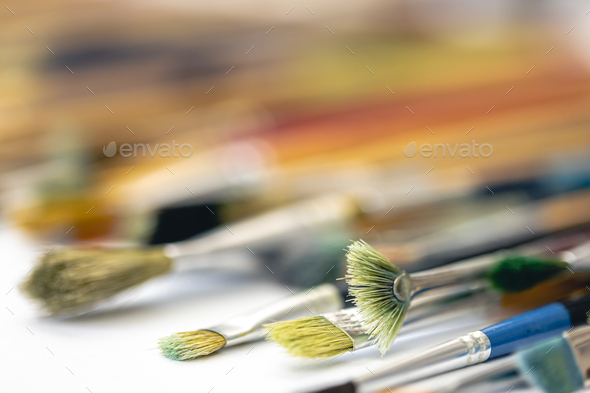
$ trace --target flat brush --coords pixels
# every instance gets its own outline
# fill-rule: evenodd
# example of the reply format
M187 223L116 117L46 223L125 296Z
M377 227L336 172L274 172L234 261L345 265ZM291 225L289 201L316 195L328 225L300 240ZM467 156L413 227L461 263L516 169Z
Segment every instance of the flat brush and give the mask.
M228 251L242 249L258 254L270 253L294 247L306 250L310 240L316 242L321 238L329 238L344 231L346 219L355 212L348 198L329 196L307 201L235 223L231 228L225 227L216 229L193 240L142 248L103 248L91 249L69 248L55 248L42 257L23 285L23 290L31 297L41 302L42 306L51 314L78 313L125 290L136 286L156 276L173 271L218 268L241 268L229 257L211 264L203 257ZM339 246L336 259L332 252L319 258L315 255L309 255L316 263L304 265L320 274L303 276L320 281L330 276L325 273L331 271L338 275L339 269L335 267L342 254ZM301 258L286 259L285 265L275 264L270 266L271 273L278 277L288 276L284 271L291 273L301 266ZM306 286L316 285L317 281ZM338 246L343 242L337 241Z
M387 351L397 336L402 325L413 296L419 292L454 283L486 278L494 288L502 292L518 292L532 287L567 270L571 263L588 257L590 247L586 243L567 252L561 253L554 259L545 259L523 255L513 255L503 252L488 254L460 262L453 263L446 266L409 274L394 265L364 241L360 240L350 245L347 255L348 268L346 277L354 303L359 307L361 316L383 354Z
M457 369L486 361L495 358L510 354L523 347L528 346L558 335L569 330L574 326L585 324L587 319L586 313L590 306L590 295L573 300L564 302L555 302L488 327L478 331L472 332L420 353L403 359L390 362L379 369L363 374L344 384L328 388L320 391L324 393L352 393L362 391L364 386L376 383L381 383L383 379L388 379L387 388L396 387L415 381L411 372L432 366L444 366L446 371Z
M354 351L373 345L374 341L370 335L370 330L363 322L358 308L354 307L311 317L287 320L266 325L270 329L268 334L267 339L275 342L287 350L290 355L306 358L328 359L350 351ZM476 306L482 306L492 298L493 294L485 290L489 288L484 282L471 284L466 284L436 289L419 297L410 305L405 323L400 332L411 331L420 326L416 322L444 314L454 317L453 311Z
M343 307L345 295L335 286L331 284L322 285L286 298L256 310L236 316L214 327L192 331L176 333L159 340L159 348L166 357L175 360L189 360L208 355L225 347L245 342L259 339L263 324L287 318L296 318L310 313L315 314L333 311Z

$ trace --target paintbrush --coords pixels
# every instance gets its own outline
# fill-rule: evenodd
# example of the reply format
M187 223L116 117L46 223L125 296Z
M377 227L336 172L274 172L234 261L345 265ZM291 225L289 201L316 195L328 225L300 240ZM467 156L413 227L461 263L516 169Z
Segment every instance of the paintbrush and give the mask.
M527 311L573 294L576 290L585 291L588 275L581 276L578 274L574 276L564 276L544 282L531 289L508 296L489 290L489 282L481 281L469 284L462 284L439 288L417 294L410 306L399 334L417 330L453 319L466 310L476 310L479 314L483 311L510 310L510 313ZM337 356L348 351L354 351L373 345L375 340L370 336L370 330L359 316L359 309L355 307L312 317L291 320L268 325L276 327L268 334L267 339L274 341L286 349L289 354L306 358L316 358L325 359Z
M546 259L525 255L511 255L504 251L485 255L441 267L410 274L405 272L394 265L364 241L360 240L350 245L347 255L348 266L346 277L354 303L360 308L360 314L381 352L385 353L394 341L403 323L406 312L415 294L429 289L469 280L487 278L495 289L504 292L515 292L522 291L565 271L577 261L587 259L590 252L590 245L586 243L560 254L554 259Z
M365 386L380 383L383 379L394 380L386 384L388 388L401 386L415 381L416 375L411 374L427 367L437 368L444 367L444 372L483 362L510 354L521 348L560 334L569 330L574 326L585 324L587 319L586 313L590 305L590 294L577 299L563 302L555 302L488 327L478 331L472 332L420 353L403 359L390 362L378 369L362 374L343 384L324 389L317 392L328 393L351 393L362 391Z
M332 284L322 284L322 285L302 292L270 304L264 307L234 317L218 325L205 329L176 333L159 340L159 348L166 357L175 360L189 360L208 355L225 347L256 340L261 338L260 332L263 328L263 324L288 318L297 318L303 315L331 312L343 307L346 296L346 288L342 291Z
M588 372L590 371L590 326L579 326L557 337L546 340L529 347L522 349L511 355L495 360L485 367L478 368L471 373L457 381L453 381L434 391L431 393L450 393L469 390L481 392L482 385L491 380L515 374L517 379L511 378L510 384L504 383L507 389L513 388L515 384L526 381L531 385L547 393L570 393L583 388L587 385Z
M325 246L321 243L340 245L341 238L345 238L350 225L361 218L381 216L384 204L399 195L399 188L395 186L388 190L382 191L362 189L343 194L339 193L321 196L239 221L230 226L219 227L193 240L142 248L117 248L95 249L57 248L48 252L30 274L23 288L33 298L41 301L44 307L52 314L78 312L98 302L144 282L152 277L175 270L211 268L194 257L231 250L242 249L261 256L270 255L277 259L276 253L291 252L293 256L268 267L277 278L301 278L295 285L311 286L330 278L324 272L333 271L336 275L339 260L338 247ZM561 196L543 204L541 211L544 215L561 211L555 208L564 205L566 212L577 209L581 205L585 207L588 197L584 193ZM406 202L406 206L419 206L434 200L453 199L464 192L451 189L425 189L421 193L417 193ZM585 220L585 215L571 212L565 219L552 219L542 227L546 230L556 230L573 226ZM496 226L488 235L499 243L513 240ZM311 245L318 245L319 255L307 253ZM300 264L306 262L305 266L315 269L312 274ZM301 277L293 272L306 272ZM455 251L462 249L459 243ZM310 283L307 279L319 280Z
M338 265L342 257L341 250L348 235L349 225L360 217L376 213L383 206L375 201L383 199L385 193L361 191L344 194L331 194L304 201L243 220L227 226L217 228L193 240L141 248L114 248L94 249L60 248L53 249L43 256L22 287L33 298L39 300L50 313L54 314L78 312L151 278L175 270L202 269L220 266L210 266L194 257L240 249L262 257L270 255L269 261L281 259L276 255L283 253L289 256L279 263L268 263L270 272L278 278L293 279L294 285L311 286L332 278L325 273L339 274ZM432 199L431 192L417 194L407 205L418 205ZM448 190L444 195L450 199L456 196L454 190ZM441 196L437 195L435 199L440 200Z
M297 319L292 319L265 325L269 330L267 339L275 342L287 350L290 355L306 358L327 359L351 351L359 350L373 345L374 341L370 335L370 330L363 322L358 308L354 307L320 315ZM415 330L418 326L417 322L440 315L448 315L450 319L456 317L453 312L471 307L480 307L490 303L497 304L493 299L495 294L488 292L489 285L484 282L478 282L435 289L427 293L422 294L410 305L405 323L400 332L407 332Z
M303 202L236 223L230 227L219 228L193 240L143 248L102 248L98 249L56 248L46 253L28 276L22 288L31 297L41 302L42 306L52 314L73 313L82 311L125 290L143 283L153 277L173 271L218 268L244 268L230 258L211 262L204 257L230 250L243 249L257 254L277 252L293 247L300 247L305 251L309 241L330 243L333 236L346 228L346 219L355 211L348 198L327 196ZM302 275L303 279L311 277L317 281L310 286L339 274L338 260L329 252L322 257L303 264L301 258L286 259L284 264L275 263L267 268L276 277L282 277L296 269L290 263L315 269L315 275ZM337 241L338 248L322 246L324 251L337 249L341 259L341 241Z

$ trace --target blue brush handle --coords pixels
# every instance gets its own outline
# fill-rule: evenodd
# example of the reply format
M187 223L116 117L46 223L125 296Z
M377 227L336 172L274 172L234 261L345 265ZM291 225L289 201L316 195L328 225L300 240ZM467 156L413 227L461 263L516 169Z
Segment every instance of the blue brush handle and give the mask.
M572 328L572 322L570 314L567 308L562 303L552 303L548 305L488 327L481 330L490 340L491 348L490 358L496 357L512 353L523 347L559 334Z

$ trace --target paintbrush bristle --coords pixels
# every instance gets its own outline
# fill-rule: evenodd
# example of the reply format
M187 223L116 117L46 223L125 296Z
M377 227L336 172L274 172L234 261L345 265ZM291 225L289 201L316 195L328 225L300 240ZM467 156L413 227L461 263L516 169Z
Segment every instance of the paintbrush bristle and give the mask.
M287 350L289 354L299 357L321 359L327 359L344 353L353 349L354 343L350 336L341 329L322 316L311 317L273 323L264 326L270 329L266 339L276 342Z
M529 383L545 392L558 393L569 393L580 390L584 387L584 380L585 376L583 375L570 345L564 337L559 337L518 352L517 361L520 370L523 376Z
M198 330L196 331L180 332L160 339L158 343L163 355L171 359L181 361L194 359L198 357L209 355L223 348L226 344L226 340L221 334L207 330Z
M43 256L21 288L33 299L39 300L44 308L52 314L73 313L81 311L99 302L143 282L170 269L171 261L163 252L161 248L138 249L129 248L121 249L56 249Z
M513 255L503 259L488 272L488 277L493 287L503 292L519 292L533 287L567 270L569 263L556 260L542 259L534 256L518 255Z
M360 240L350 244L347 255L347 273L346 278L349 285L349 292L354 298L355 305L359 307L361 317L371 337L375 337L375 342L382 354L388 350L399 333L409 306L409 301L402 301L395 297L393 290L393 283L398 276L402 275L403 271L394 265L364 241Z

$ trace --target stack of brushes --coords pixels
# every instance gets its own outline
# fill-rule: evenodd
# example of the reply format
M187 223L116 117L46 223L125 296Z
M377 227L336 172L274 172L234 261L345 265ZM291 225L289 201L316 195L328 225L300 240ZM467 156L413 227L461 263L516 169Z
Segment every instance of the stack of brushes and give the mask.
M397 207L390 217L382 212L383 204L389 204L399 196L399 188L367 188L346 192L330 193L258 214L231 224L231 232L223 224L193 239L143 247L58 247L46 254L28 276L22 288L51 315L76 315L90 310L157 276L175 271L211 269L245 269L230 258L213 258L229 251L246 250L280 279L289 278L305 289L301 293L235 317L214 326L176 333L160 339L159 346L163 354L170 359L184 361L210 355L227 347L266 337L282 346L293 356L324 360L373 346L385 355L399 335L417 331L477 310L498 320L513 317L475 332L466 331L463 336L422 353L393 362L384 360L384 367L322 391L338 393L400 388L418 380L508 355L544 340L553 338L586 321L590 298L575 293L590 284L590 214L586 208L590 202L590 192L582 186L536 199L518 199L511 209L497 211L485 200L479 204L493 213L439 225L403 243L378 239L383 254L363 240L354 241L344 254L344 238L357 237L358 230L368 223L399 230L417 211L458 204L472 199L473 193L469 187L460 190L446 189L432 198L425 192ZM280 253L291 256L279 259L272 265L262 256ZM334 281L343 275L346 280Z
M539 252L539 242L519 248L533 253L521 254L507 252L482 255L471 259L424 271L409 274L398 268L365 242L361 240L352 244L348 251L348 284L356 308L309 318L267 324L269 338L287 349L290 354L310 358L325 359L376 344L382 353L386 352L400 332L404 332L415 323L412 314L415 304L424 307L427 303L444 315L453 303L455 308L476 310L478 296L491 309L501 292L508 293L532 291L548 291L547 281L563 280L563 274L588 273L590 266L590 242L585 241L548 257ZM543 365L536 373L521 380L507 379L504 383L522 383L526 380L548 392L572 392L584 385L590 354L586 348L590 339L587 328L575 329L567 340L556 338L563 333L568 333L573 327L585 324L590 307L590 295L576 293L545 305L547 298L539 299L534 309L475 332L471 332L423 352L400 360L386 362L380 369L360 374L347 382L320 391L328 393L350 393L400 388L425 378L508 355L544 340L550 340L500 361L473 377L443 388L443 392L450 392L473 385L488 378L513 377L513 370L530 369L537 362ZM462 282L474 285L458 297L449 294ZM556 346L555 358L538 360L540 350L549 350ZM543 373L558 358L566 365L557 372ZM428 297L429 293L442 293L446 287L447 295ZM565 293L571 293L576 287L569 282ZM525 301L516 306L529 309L530 304ZM554 291L554 297L564 296L562 291ZM430 319L438 313L430 311ZM494 294L485 291L494 288Z

